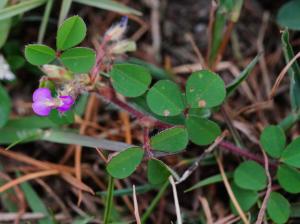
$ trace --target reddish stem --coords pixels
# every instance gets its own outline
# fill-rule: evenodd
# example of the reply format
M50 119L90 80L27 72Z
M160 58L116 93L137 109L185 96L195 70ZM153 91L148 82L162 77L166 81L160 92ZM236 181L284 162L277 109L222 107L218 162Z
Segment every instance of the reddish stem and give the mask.
M245 149L240 148L229 142L224 140L220 142L219 146L228 151L234 154L236 154L248 159L255 161L259 163L264 164L264 158L259 155L254 154ZM270 162L270 164L269 165L274 168L278 167L276 166L278 165L274 162Z

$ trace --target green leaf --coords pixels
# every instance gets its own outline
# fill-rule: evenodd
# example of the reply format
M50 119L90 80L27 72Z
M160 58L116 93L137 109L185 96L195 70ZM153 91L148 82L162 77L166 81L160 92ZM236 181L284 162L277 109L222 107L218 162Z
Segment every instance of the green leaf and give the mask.
M281 187L286 191L293 194L300 193L300 172L296 169L283 164L281 165L280 165L277 171L277 175L278 181Z
M126 6L118 2L110 0L74 0L72 1L80 3L82 4L91 6L107 10L124 14L129 14L142 15L142 13L136 10Z
M170 116L175 116L180 114L184 110L185 106L183 99L183 96L178 86L174 82L167 80L161 80L157 82L156 82L149 91L147 95L147 103L149 107L152 111L158 115L167 117Z
M252 206L256 203L259 197L258 193L256 191L250 190L246 190L239 187L234 184L232 184L232 190L242 210L246 212L246 211L250 210ZM232 200L230 203L230 207L234 214L237 215L239 215L238 214L234 206L233 205Z
M0 39L0 50L2 47L5 43L7 39L11 26L11 19L6 19L8 20L2 20L0 23L0 34L1 32Z
M21 184L21 187L24 193L26 199L29 205L33 212L45 214L45 218L42 219L37 223L42 224L55 224L55 223L52 219L50 214L47 208L40 197L39 196L34 190L28 182L25 182Z
M290 29L296 30L300 30L300 23L299 25L300 17L300 13L299 15L300 8L300 4L299 0L292 0L283 5L279 10L278 14L277 15L277 21L280 25L284 27L288 27Z
M286 138L284 132L279 126L271 125L269 126L267 126L263 131L260 137L260 142L263 148L268 154L274 158L279 158L281 155L284 149L286 142Z
M210 108L190 108L188 112L189 116L194 116L202 118L208 118L210 117L212 112Z
M4 126L7 122L8 121L11 110L11 103L10 98L5 88L0 84L0 128Z
M219 126L214 122L207 119L202 118L195 116L193 116L189 115L186 120L185 123L188 133L189 139L194 143L198 145L207 145L211 143L221 134L221 130Z
M56 52L51 48L45 45L39 44L30 44L25 47L25 57L27 60L29 62L34 65L42 65L47 64L53 61L56 57Z
M151 184L156 185L160 185L166 182L171 174L169 170L167 169L165 164L161 161L156 159L150 159L148 162L147 170L147 174L148 180Z
M74 111L72 110L70 110L66 112L62 115L56 110L52 110L49 116L48 117L52 122L58 125L61 125L70 124L74 123Z
M266 187L267 179L264 168L259 164L257 162L251 161L247 161L242 163L238 166L234 172L234 181L237 186L244 189L249 190L262 190Z
M202 108L206 107L209 108L217 106L221 104L225 98L226 94L225 85L222 79L216 74L207 70L203 70L201 71L192 73L188 79L186 85L186 93L187 103L193 108Z
M40 6L45 3L46 3L47 0L28 0L26 1L21 1L20 3L9 6L4 8L0 10L0 20L6 19L24 13ZM1 23L3 22L2 20Z
M140 59L132 57L131 56L128 60L127 58L127 62L130 63L134 64L139 65L149 70L153 78L158 80L165 79L171 79L171 75L165 70L155 65Z
M288 72L290 79L290 98L293 111L296 112L300 109L300 98L299 94L300 90L300 69L299 65L297 61L296 61L289 67ZM292 47L289 41L289 34L288 30L284 30L281 37L281 41L284 55L286 63L288 63L295 57L294 52Z
M276 224L280 224L285 223L288 221L291 211L290 204L288 200L283 196L279 193L275 192L271 192L267 205L267 212L270 217Z
M62 53L61 57L60 58L65 66L70 70L75 73L88 73L95 63L96 56L95 52L92 49L88 48L80 47L76 47L78 48L73 48L69 49Z
M186 193L202 187L217 183L222 182L223 180L222 176L221 174L218 174L211 176L200 181L191 187L184 191ZM228 179L232 178L233 177L233 173L227 173L229 172L225 173Z
M281 161L285 163L286 164L293 166L297 168L300 168L300 149L299 151L300 145L300 137L299 137L295 139L286 147L286 148L283 152L281 157Z
M165 130L159 133L150 139L150 143L151 147L155 150L167 152L178 152L186 148L186 147L188 143L188 134L186 129L184 128L178 127L174 127Z
M112 158L109 162L106 169L110 175L116 178L121 179L125 178L129 176L135 171L137 167L141 162L143 158L144 152L143 148L137 147L132 147L120 152L112 157Z
M251 73L253 69L257 63L261 55L260 53L259 55L257 55L237 77L230 83L226 86L226 94L228 98L240 85L244 80L248 78L248 77Z
M157 186L154 186L150 184L146 184L142 185L136 186L136 190L135 188L137 194L141 194L146 193L157 188ZM129 187L131 188L123 188L118 190L114 190L113 195L114 197L123 196L131 196L133 193L133 188ZM100 192L96 192L96 195L102 196L106 196L108 195L108 191L102 191Z
M146 101L146 96L145 94L139 97L133 98L128 99L129 104L138 110L144 113L148 114L156 119L168 124L177 125L184 125L185 118L186 117L182 114L175 116L168 117L160 116L152 112L149 107Z
M141 66L130 64L117 64L113 66L113 68L110 73L112 84L115 90L121 94L127 97L136 97L141 95L146 92L151 82L151 76L148 70Z
M81 17L77 16L72 16L63 22L63 23L59 28L57 34L57 49L61 50L65 50L74 46L80 43L85 38L87 29L85 24Z

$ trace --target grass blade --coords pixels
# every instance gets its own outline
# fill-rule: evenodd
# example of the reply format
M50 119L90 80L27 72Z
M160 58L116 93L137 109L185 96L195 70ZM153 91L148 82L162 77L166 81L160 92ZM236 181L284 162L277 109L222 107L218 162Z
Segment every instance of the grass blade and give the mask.
M44 38L46 29L48 24L50 14L53 4L53 0L48 0L46 5L45 8L44 14L43 17L39 30L38 39L38 43L42 43Z
M289 67L288 73L290 77L290 97L293 111L298 111L300 108L300 69L299 65L296 60L290 68ZM288 30L285 30L282 34L281 38L283 50L285 58L286 63L287 63L293 59L295 55L294 54L292 47L289 42L289 34Z
M239 76L234 79L231 83L226 86L227 97L229 97L239 86L250 74L253 69L257 63L261 55L262 54L260 54L256 56L247 66L241 73Z
M25 182L21 184L21 187L24 193L26 199L30 207L33 212L42 213L47 217L44 218L37 222L40 224L54 224L56 223L52 220L51 215L45 205L41 199L28 182Z
M203 187L209 185L220 182L222 182L223 179L222 178L221 174L217 174L200 181L191 187L184 191L185 193L195 190L195 189ZM229 179L230 178L233 176L233 173L226 173L226 175Z
M110 223L110 219L112 208L113 200L114 184L114 179L113 177L109 175L108 190L107 188L108 194L106 198L106 202L104 216L104 224L106 224Z
M129 14L142 15L142 13L136 10L119 3L111 0L74 0L74 2L80 3L86 5L87 5L98 8L116 12L120 13Z
M136 187L136 193L140 194L145 193L151 190L156 189L156 187L150 184L147 184L143 185ZM115 190L113 194L113 196L125 196L132 195L133 191L133 188L127 188L125 189ZM106 191L103 191L95 193L100 196L107 196L108 194L108 192Z
M26 1L23 1L15 5L10 6L0 10L0 20L6 19L24 13L42 5L47 2L45 1L47 0L30 0Z
M60 11L58 25L60 26L66 18L69 12L71 6L72 0L63 0L62 3Z

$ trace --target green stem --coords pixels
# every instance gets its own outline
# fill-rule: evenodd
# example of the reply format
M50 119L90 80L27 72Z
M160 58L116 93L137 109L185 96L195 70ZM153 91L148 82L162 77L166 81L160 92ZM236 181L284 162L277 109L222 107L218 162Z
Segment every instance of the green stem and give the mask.
M285 131L287 131L289 129L295 124L299 121L300 117L300 113L292 113L290 114L281 121L278 125L279 126Z
M45 10L43 18L39 29L38 39L38 43L42 43L45 35L45 33L49 19L50 14L53 4L53 0L48 0L46 6L45 5Z
M150 205L146 211L143 215L141 219L141 223L145 223L146 221L149 217L152 212L158 203L161 197L162 197L166 190L169 185L169 181L166 181L162 187L161 186L160 190L156 196L153 200Z
M108 188L107 190L108 194L106 199L106 203L104 215L104 224L108 224L110 220L110 217L112 208L113 200L114 184L114 179L113 177L109 175Z

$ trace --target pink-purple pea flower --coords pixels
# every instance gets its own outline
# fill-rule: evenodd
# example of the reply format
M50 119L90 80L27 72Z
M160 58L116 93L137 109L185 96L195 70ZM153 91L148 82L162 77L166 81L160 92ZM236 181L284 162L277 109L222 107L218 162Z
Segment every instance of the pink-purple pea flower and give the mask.
M51 91L47 88L39 88L34 91L32 99L33 99L33 103L32 106L33 110L37 115L42 116L48 116L50 113L52 109L56 109L60 112L65 112L69 110L72 106L74 104L74 100L71 96L65 95L67 96L58 96L57 98L53 98L51 94Z

